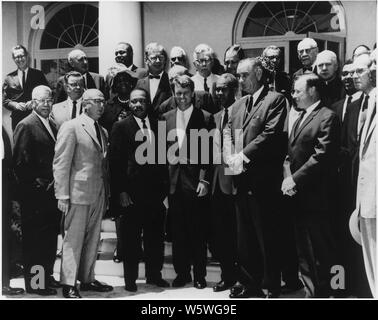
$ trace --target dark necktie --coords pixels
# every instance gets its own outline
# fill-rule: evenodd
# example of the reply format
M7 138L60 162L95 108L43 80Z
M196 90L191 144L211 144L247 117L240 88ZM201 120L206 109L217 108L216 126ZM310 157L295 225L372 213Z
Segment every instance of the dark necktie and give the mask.
M306 113L305 109L304 111L302 111L299 117L294 124L292 129L291 136L293 138L297 135L300 125L301 122L303 118Z
M23 89L25 89L26 75L25 71L22 71L22 85Z
M244 117L244 121L242 122L246 122L245 121L248 117L249 113L250 114L253 104L253 97L251 96L248 102L248 103L245 113Z
M142 119L141 118L142 124L143 132L145 136L144 139L144 141L148 140L148 128L146 124L146 118Z
M352 95L348 96L347 102L347 106L351 103L352 99L352 96L350 96Z
M77 108L77 101L73 101L72 104L73 102L72 112L71 119L72 119L76 118Z
M368 103L369 95L365 95L364 103L363 104L361 108L360 125L358 137L358 140L360 140L363 129L365 124L367 111L368 105Z
M224 115L222 125L222 132L226 126L228 122L229 116L229 111L228 107L226 108L224 108Z
M313 72L312 66L308 67L303 67L303 72L309 71L307 72Z
M204 91L209 92L209 88L207 84L207 78L204 78Z
M95 120L94 127L95 125L96 135L101 148L102 150L102 141L100 131L100 129L98 124Z
M159 75L155 75L149 74L149 78L152 79L160 79L160 76Z

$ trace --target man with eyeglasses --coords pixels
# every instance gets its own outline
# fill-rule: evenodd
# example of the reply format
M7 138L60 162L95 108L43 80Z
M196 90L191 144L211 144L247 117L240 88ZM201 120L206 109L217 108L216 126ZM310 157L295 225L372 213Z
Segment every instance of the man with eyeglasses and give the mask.
M213 50L209 45L205 44L199 44L195 49L193 53L193 63L196 69L196 74L191 78L195 85L195 91L205 91L209 93L214 96L215 92L215 84L219 77L218 75L212 73L212 68L214 64L214 60L215 54Z
M86 89L95 88L101 91L104 95L107 100L108 94L103 76L93 72L89 72L89 63L88 58L82 50L78 49L73 49L68 55L68 62L73 71L76 71L82 74L84 82L84 88ZM67 99L67 94L65 90L64 79L64 75L58 79L54 100L55 104L63 101Z
M20 121L31 113L31 108L25 103L31 100L32 94L32 90L39 85L48 85L47 81L42 71L29 67L29 55L27 49L21 45L17 45L12 50L12 57L18 69L10 73L5 78L3 86L3 106L12 112L11 116L12 120L12 130L14 130L16 126Z
M55 182L55 196L58 201L58 208L65 215L61 271L60 281L63 286L63 297L68 298L81 298L80 294L76 285L79 279L81 291L88 291L107 292L113 290L112 287L101 283L95 279L94 271L100 239L101 221L107 207L109 193L107 153L108 141L108 135L105 129L98 124L98 120L104 112L104 96L98 89L89 89L84 92L82 104L83 113L74 119L64 122L58 133L53 164L53 171Z
M318 52L318 48L317 44L315 40L311 38L305 38L299 42L297 48L298 58L302 64L302 67L293 74L293 79L294 79L304 74L309 73L313 73L317 74L317 71L315 63Z
M141 248L143 242L146 283L160 287L170 287L169 283L163 279L161 273L164 257L164 228L165 208L163 202L168 192L168 173L165 165L159 165L156 151L158 139L158 120L147 113L150 106L148 94L144 89L134 89L130 95L129 106L131 113L128 117L114 124L111 137L110 158L110 167L114 192L121 207L122 252L117 252L123 259L125 286L125 290L132 292L137 291L138 267L142 254ZM147 148L153 148L153 153L147 164L143 162L145 156L141 150L142 144ZM137 139L138 133L142 139Z
M18 190L21 201L22 238L25 287L27 293L45 296L58 294L55 289L60 285L53 277L53 268L55 259L59 229L60 214L56 206L56 200L54 196L54 181L52 167L56 137L56 129L49 120L49 116L52 105L52 91L46 86L41 85L33 89L31 103L33 110L31 114L17 124L14 134L14 153L13 157L15 172L20 184ZM38 266L43 266L44 279L37 284L33 280Z
M172 94L169 80L167 72L165 72L165 69L167 61L167 54L163 46L155 42L152 42L147 45L145 49L145 60L148 70L149 75L141 79L137 82L136 88L141 88L148 92L151 103L151 108L150 112L158 118L158 108L160 104L169 98Z
M60 126L66 121L73 119L79 116L82 112L82 97L84 90L84 81L83 77L80 73L75 71L72 71L64 75L64 84L67 95L67 99L59 103L53 105L52 111L50 114L50 118L53 122L56 128L59 130Z

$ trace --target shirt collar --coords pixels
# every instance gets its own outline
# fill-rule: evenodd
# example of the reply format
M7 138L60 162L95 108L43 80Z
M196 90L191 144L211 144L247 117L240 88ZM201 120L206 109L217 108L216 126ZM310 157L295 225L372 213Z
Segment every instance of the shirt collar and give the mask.
M186 115L190 114L193 110L193 104L191 104L191 106L184 111L183 111L178 108L177 109L178 112L184 113L184 115Z
M39 117L39 120L40 118L42 122L46 124L47 123L49 123L48 119L46 119L42 117L34 110L33 109L33 113Z
M93 126L95 122L95 120L91 118L87 115L87 114L83 112L81 115L87 122L89 121Z
M159 74L160 80L162 77L162 73L163 75L164 70ZM153 74L149 72L149 75L151 75ZM131 70L131 69L130 68L130 70Z
M142 124L142 120L145 120L146 123L149 123L148 115L144 118L142 119L137 117L133 115L134 119L139 123Z
M28 73L29 67L28 67L24 70L25 74L27 74ZM22 73L22 70L18 69L18 72L21 73Z
M213 73L210 73L208 77L206 79L212 79L213 77ZM201 74L197 71L197 75L202 79L205 79Z
M72 106L73 101L68 95L67 99ZM80 98L76 100L76 102L81 104L82 102L82 97L80 97Z
M313 104L310 106L305 110L303 111L306 111L306 114L310 114L320 103L320 100L317 101Z
M255 103L261 94L262 90L263 92L264 86L262 85L253 95L253 103Z

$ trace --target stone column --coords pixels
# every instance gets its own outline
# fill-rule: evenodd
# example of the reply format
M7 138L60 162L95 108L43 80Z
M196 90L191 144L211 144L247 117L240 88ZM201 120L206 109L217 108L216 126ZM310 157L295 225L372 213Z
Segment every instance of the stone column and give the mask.
M116 2L100 1L99 6L99 73L105 76L109 67L115 63L114 56L114 50L117 43L121 41L127 42L132 45L134 53L134 64L142 68L143 64L143 59L142 12L142 4L139 2Z

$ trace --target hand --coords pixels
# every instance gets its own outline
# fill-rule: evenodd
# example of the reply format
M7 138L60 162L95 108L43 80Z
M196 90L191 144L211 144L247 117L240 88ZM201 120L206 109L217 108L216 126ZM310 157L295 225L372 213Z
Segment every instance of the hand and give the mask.
M133 202L127 192L121 192L120 195L120 203L121 207L127 208L129 206L133 204Z
M281 190L284 195L292 196L296 194L297 193L296 186L296 185L292 177L293 176L289 176L285 178L282 183Z
M15 107L17 110L24 111L26 110L26 104L23 102L18 102Z
M208 191L208 184L204 182L200 181L198 184L196 192L197 192L198 196L198 197L202 197L207 195Z
M232 171L236 174L241 174L243 171L243 157L242 153L237 153L239 154L234 154L229 156L228 161L227 163L231 171Z
M70 202L69 199L59 199L58 202L58 209L63 212L65 216L68 213L69 207Z

